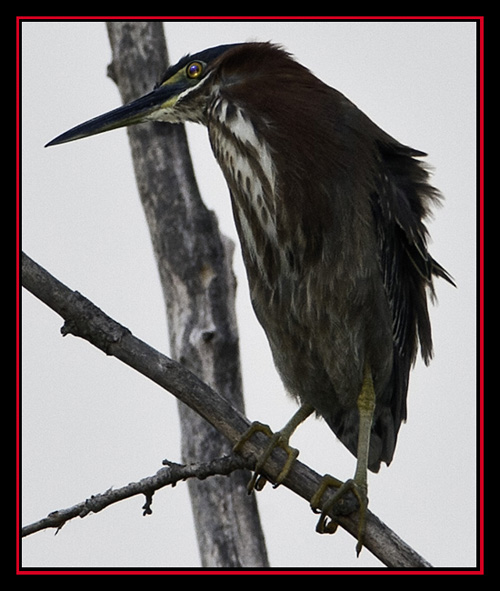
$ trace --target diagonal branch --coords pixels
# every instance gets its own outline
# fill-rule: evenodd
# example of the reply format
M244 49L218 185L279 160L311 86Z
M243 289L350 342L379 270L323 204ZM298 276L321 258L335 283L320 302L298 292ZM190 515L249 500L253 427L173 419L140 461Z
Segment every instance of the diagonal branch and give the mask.
M63 335L72 334L87 340L107 354L115 357L144 375L174 395L208 421L234 445L250 425L248 419L225 399L180 364L165 356L136 337L127 329L105 314L91 302L79 293L67 287L23 253L22 258L22 285L66 320L61 330ZM364 546L390 568L430 568L430 564L402 540L372 513L368 511L364 542ZM282 485L309 501L319 486L322 477L297 459ZM344 506L345 515L332 515L344 529L356 538L358 523L355 498L347 497ZM268 439L262 434L258 433L242 446L241 454L253 467L256 458L266 450ZM285 451L276 449L265 464L264 473L272 481L276 479L286 458Z
M96 513L111 505L134 496L143 495L147 498L143 507L144 515L152 513L151 507L153 494L158 490L170 485L175 486L177 482L186 480L190 478L196 478L201 480L214 475L227 475L235 470L247 468L247 463L243 458L232 455L215 459L208 463L184 465L164 460L166 466L157 471L153 476L146 477L137 482L133 482L116 489L111 488L103 493L93 495L87 499L68 508L54 511L44 518L23 527L20 535L24 537L48 528L56 528L56 535L67 521L77 517L83 518L92 513Z

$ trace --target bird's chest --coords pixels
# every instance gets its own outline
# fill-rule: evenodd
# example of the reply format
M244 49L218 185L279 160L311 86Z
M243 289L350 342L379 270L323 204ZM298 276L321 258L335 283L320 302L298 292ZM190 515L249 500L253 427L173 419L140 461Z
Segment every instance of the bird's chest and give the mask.
M280 247L280 214L277 202L277 185L271 151L264 139L258 134L250 119L238 108L220 99L213 107L208 127L210 140L214 154L222 170L230 190L234 215L247 266L254 266L262 274L269 275L269 267L278 263Z

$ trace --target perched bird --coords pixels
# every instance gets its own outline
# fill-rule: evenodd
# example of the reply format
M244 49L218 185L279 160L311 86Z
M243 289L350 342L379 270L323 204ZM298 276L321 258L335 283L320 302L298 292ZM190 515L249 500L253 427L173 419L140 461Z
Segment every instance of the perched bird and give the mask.
M377 473L382 461L389 465L393 457L400 426L405 419L409 373L419 348L426 364L432 357L431 329L428 312L428 293L433 294L433 276L453 282L449 274L428 254L425 218L439 197L420 158L426 154L399 143L376 125L341 93L326 85L279 46L269 43L242 43L215 47L183 58L168 70L152 92L130 103L73 128L47 144L54 145L144 121L197 122L207 126L211 146L228 185L256 316L267 334L276 367L288 392L301 404L299 411L277 435L257 423L242 441L259 428L272 436L272 443L256 467L257 475L276 444L289 451L289 460L277 482L283 481L297 453L287 443L295 427L313 412L323 417L340 441L358 458L355 477L344 484L327 477L311 504L323 508L317 531L334 531L336 525L325 515L348 490L355 492L361 506L358 553L361 547L367 501L367 469ZM338 490L326 504L321 499L329 484Z

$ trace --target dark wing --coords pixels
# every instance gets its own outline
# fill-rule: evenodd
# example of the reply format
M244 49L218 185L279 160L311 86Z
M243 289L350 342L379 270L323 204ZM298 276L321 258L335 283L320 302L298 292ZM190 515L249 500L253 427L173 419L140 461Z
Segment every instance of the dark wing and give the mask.
M379 167L375 189L371 196L372 208L378 241L380 266L392 316L394 343L394 356L391 407L396 433L402 420L406 419L406 398L410 368L415 359L419 345L424 362L428 363L432 356L432 339L427 300L428 291L433 295L433 276L439 276L453 284L451 277L429 254L427 248L427 232L424 221L434 203L439 200L439 193L427 183L429 175L419 158L425 154L402 145L391 138L378 142L379 154Z
M438 275L454 285L452 278L430 255L427 249L427 231L424 221L429 214L431 206L440 200L439 194L428 182L429 175L422 162L418 158L426 154L402 145L393 140L389 143L379 143L380 167L376 190L372 195L372 205L379 246L381 269L391 308L395 342L398 353L414 361L419 340L423 359L427 364L432 356L432 340L427 305L427 287L433 297L433 277Z

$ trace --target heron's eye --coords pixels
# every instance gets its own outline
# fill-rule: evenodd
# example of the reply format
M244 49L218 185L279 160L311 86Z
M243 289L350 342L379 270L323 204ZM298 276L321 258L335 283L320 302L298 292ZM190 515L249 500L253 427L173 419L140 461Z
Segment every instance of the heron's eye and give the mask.
M187 76L192 79L195 79L200 77L203 71L203 65L199 62L192 62L187 66L186 71Z

